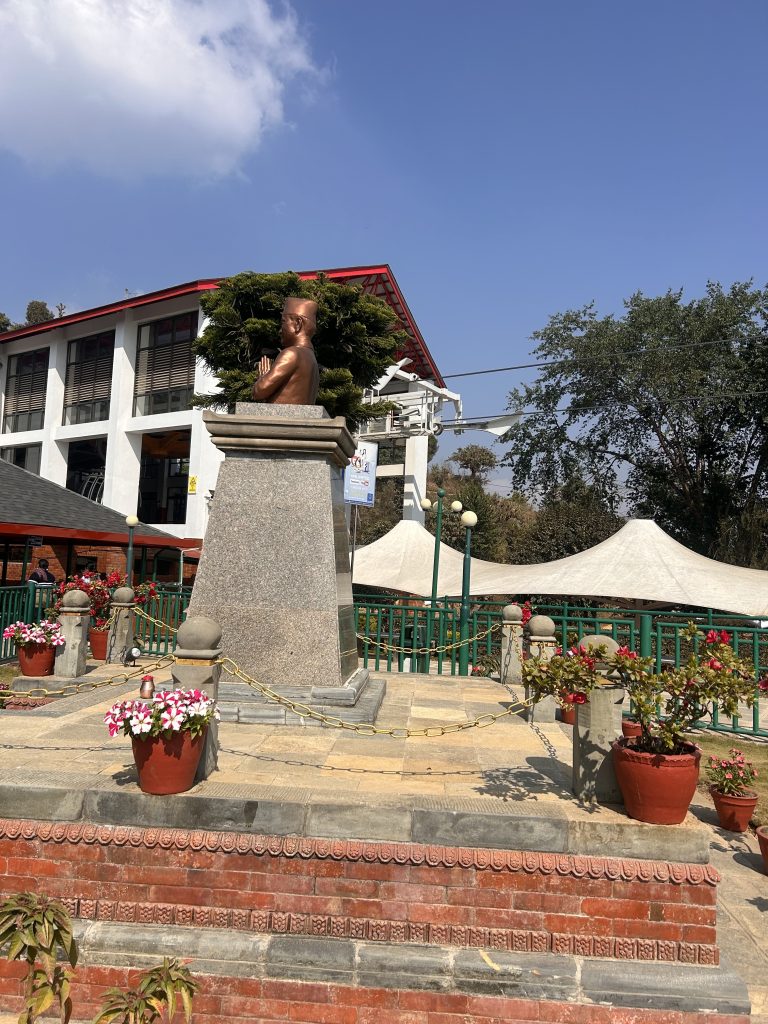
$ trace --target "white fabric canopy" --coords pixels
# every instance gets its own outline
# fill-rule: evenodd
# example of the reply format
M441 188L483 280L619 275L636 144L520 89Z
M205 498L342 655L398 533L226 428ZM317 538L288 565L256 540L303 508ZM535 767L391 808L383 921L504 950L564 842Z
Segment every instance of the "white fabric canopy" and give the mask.
M514 596L528 594L604 597L706 607L768 619L768 572L725 564L696 554L671 538L651 520L630 520L613 536L584 552L551 562L528 565L507 565L471 559L471 595L497 594ZM434 537L416 521L402 521L381 539L356 551L353 582L427 597L431 595ZM463 554L441 544L438 595L460 595Z

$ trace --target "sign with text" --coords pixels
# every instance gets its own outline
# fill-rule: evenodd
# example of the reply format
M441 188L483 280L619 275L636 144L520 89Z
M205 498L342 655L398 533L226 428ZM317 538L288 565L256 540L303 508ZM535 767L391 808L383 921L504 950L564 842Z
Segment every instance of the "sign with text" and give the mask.
M344 499L345 503L373 507L375 500L376 471L378 454L378 443L360 441L352 458L344 473Z

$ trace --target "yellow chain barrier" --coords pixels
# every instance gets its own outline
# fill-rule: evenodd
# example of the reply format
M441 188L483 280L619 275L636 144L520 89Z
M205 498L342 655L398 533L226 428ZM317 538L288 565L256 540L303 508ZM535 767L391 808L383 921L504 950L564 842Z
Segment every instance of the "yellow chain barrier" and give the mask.
M315 720L334 728L350 731L364 735L387 735L395 738L428 737L441 736L464 731L474 728L485 728L504 718L515 715L532 704L533 700L516 700L512 706L497 714L487 713L471 721L430 726L418 729L410 729L406 727L384 728L368 723L352 723L338 717L319 712L305 704L290 700L264 684L247 675L232 659L224 657L217 660L226 671L259 692L268 699L279 704L300 717Z
M137 606L134 606L133 611L134 616L137 616L163 629L163 630L172 634L177 634L178 628L151 616L141 608Z
M165 655L152 665L141 665L130 671L121 672L109 679L69 684L60 689L50 690L44 687L33 688L27 691L0 689L0 699L11 699L26 698L32 700L40 700L50 697L66 697L96 690L126 682L135 677L144 675L154 670L160 669L175 662L173 655Z
M502 623L495 623L488 628L465 640L429 648L401 647L390 644L385 641L379 642L374 640L365 634L356 633L356 638L384 651L389 651L396 653L416 654L441 653L467 645L483 639L491 633L501 628Z

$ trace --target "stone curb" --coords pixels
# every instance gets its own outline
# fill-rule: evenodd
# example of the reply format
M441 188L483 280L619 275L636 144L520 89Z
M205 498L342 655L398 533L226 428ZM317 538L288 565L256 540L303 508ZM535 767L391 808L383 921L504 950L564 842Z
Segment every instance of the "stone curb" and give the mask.
M83 964L148 969L165 956L192 958L191 969L195 974L335 983L358 987L392 988L451 993L465 993L679 1011L749 1015L750 1004L745 983L726 966L711 968L653 963L621 963L547 954L514 953L505 951L387 944L301 936L268 936L250 932L228 931L226 943L206 929L75 921L75 932Z
M704 829L681 829L627 822L575 822L549 808L537 813L494 814L436 808L434 799L428 807L394 805L320 802L303 799L269 799L269 789L254 787L253 798L236 799L192 793L159 798L134 791L107 788L111 780L102 788L77 788L0 783L0 818L18 818L21 809L25 818L49 821L209 830L392 842L405 842L591 856L596 849L611 857L702 864L709 862L708 836Z

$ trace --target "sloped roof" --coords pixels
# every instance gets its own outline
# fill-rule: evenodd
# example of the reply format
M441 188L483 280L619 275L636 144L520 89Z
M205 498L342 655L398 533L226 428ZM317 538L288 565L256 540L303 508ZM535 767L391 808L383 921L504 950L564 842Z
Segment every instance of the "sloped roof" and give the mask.
M551 562L528 565L505 565L472 558L470 591L472 595L497 594L520 595L529 594L604 597L706 607L759 617L768 617L768 572L721 563L691 551L666 534L651 520L631 520L610 538L580 553ZM381 540L356 551L353 582L427 596L431 593L434 538L417 522L401 522ZM461 591L462 555L441 545L438 594L458 595Z
M61 486L0 459L0 533L7 535L42 535L45 539L66 538L125 544L128 537L124 514L95 502ZM140 523L134 530L134 543L140 545L184 547L197 542L193 540L184 540Z

